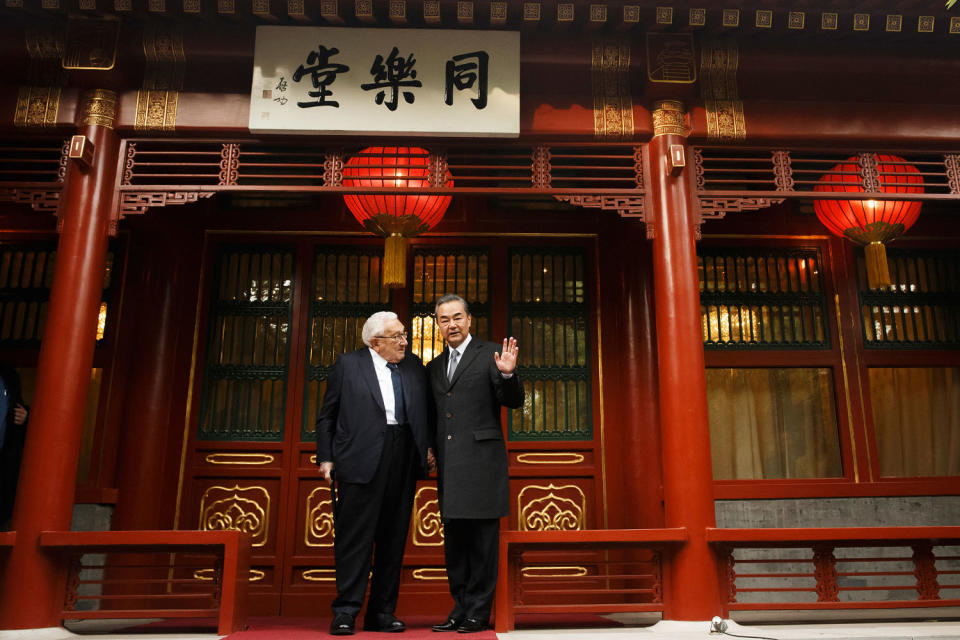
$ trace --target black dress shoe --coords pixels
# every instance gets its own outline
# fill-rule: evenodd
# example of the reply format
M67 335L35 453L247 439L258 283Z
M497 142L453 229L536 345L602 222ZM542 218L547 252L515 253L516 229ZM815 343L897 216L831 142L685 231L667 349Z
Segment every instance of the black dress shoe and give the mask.
M354 619L352 616L345 614L336 614L333 619L330 626L330 635L354 635Z
M437 632L448 632L457 631L461 623L462 622L452 618L448 618L446 621L440 624L434 625L431 627L432 631Z
M393 633L397 633L405 631L406 627L403 622L391 614L381 613L374 616L366 616L364 620L364 631L371 631Z
M486 629L487 625L486 621L474 618L466 618L459 626L456 630L460 633L473 633L482 631Z

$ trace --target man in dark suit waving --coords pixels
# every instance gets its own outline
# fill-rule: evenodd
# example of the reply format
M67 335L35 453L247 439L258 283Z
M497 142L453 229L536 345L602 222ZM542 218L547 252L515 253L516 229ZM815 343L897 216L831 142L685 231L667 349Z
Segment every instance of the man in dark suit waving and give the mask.
M524 391L516 371L518 348L515 338L504 339L502 346L472 338L469 332L472 320L466 302L458 296L448 293L436 301L435 311L437 324L447 346L443 353L429 363L428 370L437 411L436 445L440 510L444 526L446 571L454 604L446 622L432 627L434 631L478 632L487 627L495 593L498 562L500 518L509 515L509 483L507 458L500 418L501 406L518 409L524 401Z
M435 461L430 445L433 439L432 408L425 368L417 356L407 352L408 337L395 312L377 312L366 321L361 332L365 348L339 356L331 371L317 424L317 460L321 472L334 489L335 556L337 596L332 605L334 616L329 632L337 636L354 634L354 619L361 609L374 551L373 575L364 625L365 631L404 632L405 624L393 615L397 603L402 564L417 477L424 477Z

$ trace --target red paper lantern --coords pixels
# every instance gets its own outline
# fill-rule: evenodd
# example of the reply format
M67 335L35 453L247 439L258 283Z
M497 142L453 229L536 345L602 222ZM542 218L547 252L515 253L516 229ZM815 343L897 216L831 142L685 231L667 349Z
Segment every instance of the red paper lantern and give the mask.
M407 239L433 228L442 218L451 201L451 196L426 193L422 191L437 186L452 187L454 183L448 170L440 181L431 182L430 154L427 150L415 147L369 147L348 159L344 168L342 185L346 187L381 187L397 189L396 193L352 194L343 195L346 205L357 220L369 231L385 238L385 255L383 269L383 284L389 287L401 287L405 285Z
M875 288L890 286L892 282L889 273L884 245L900 236L916 222L921 208L921 202L906 200L818 200L814 200L814 209L821 222L835 235L848 238L858 244L864 245L869 286ZM917 168L895 155L875 155L879 180L874 192L911 194L924 193L923 179ZM838 192L851 193L864 192L860 159L853 155L846 161L837 165L820 179L814 190L818 192Z

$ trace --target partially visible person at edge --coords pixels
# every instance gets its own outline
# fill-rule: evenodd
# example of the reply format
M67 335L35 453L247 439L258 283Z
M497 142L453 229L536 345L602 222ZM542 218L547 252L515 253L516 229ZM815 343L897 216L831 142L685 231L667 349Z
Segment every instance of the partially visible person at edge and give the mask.
M5 363L0 363L0 530L10 530L11 523L29 415L29 408L24 404L20 376L14 368Z
M418 356L408 352L408 336L396 313L383 311L369 316L361 331L365 347L338 357L329 375L316 429L318 466L334 497L335 557L337 595L332 605L331 635L353 635L356 616L361 610L373 559L373 573L363 630L402 633L406 625L395 617L403 557L414 498L415 482L435 467L431 444L434 426L426 371Z
M444 527L445 562L453 607L445 621L432 627L433 631L477 632L487 629L496 587L498 562L500 518L509 515L509 483L507 458L501 422L501 407L519 408L524 402L524 390L516 371L518 348L515 338L504 339L501 345L475 339L470 334L472 319L466 302L457 295L447 294L438 299L435 306L435 318L447 347L442 354L431 361L427 367L437 411L436 450L440 511Z

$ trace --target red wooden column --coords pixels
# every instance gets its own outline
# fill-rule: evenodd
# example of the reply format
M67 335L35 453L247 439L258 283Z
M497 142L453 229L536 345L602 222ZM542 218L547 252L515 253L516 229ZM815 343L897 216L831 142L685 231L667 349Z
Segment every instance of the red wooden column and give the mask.
M620 288L616 308L623 325L616 338L618 344L617 383L620 387L635 390L628 394L619 393L623 409L622 422L624 456L624 483L628 488L624 495L631 504L626 509L626 526L636 528L655 528L664 526L660 481L662 477L661 460L657 453L662 449L658 435L656 343L651 258L643 227L632 220L621 220L617 232L617 260L619 264Z
M180 341L176 295L185 275L184 264L193 267L193 262L182 254L184 239L175 226L161 223L154 227L141 228L132 243L130 267L138 269L141 278L129 282L128 286L141 301L133 316L136 320L135 336L128 336L130 349L137 354L129 369L118 449L117 484L119 493L111 527L116 530L165 529L173 527L171 510L157 507L163 504L168 449L167 440L172 411L175 406L177 349Z
M706 541L705 528L715 526L708 414L695 242L695 212L689 187L688 167L682 166L684 159L690 156L686 147L686 115L680 102L662 101L653 112L654 135L649 148L650 200L653 210L645 213L646 219L654 223L653 257L663 469L665 520L666 527L687 527L689 540L672 559L665 581L665 618L676 620L708 620L722 612L717 565Z
M86 168L77 159L70 163L58 211L61 227L45 332L40 351L35 392L13 518L17 537L0 584L0 629L17 629L59 626L64 599L65 569L61 560L37 548L40 531L70 529L87 391L90 378L107 251L108 231L120 142L112 127L116 114L116 93L93 89L80 95L78 133L96 148L90 165Z

